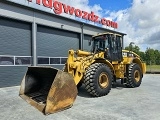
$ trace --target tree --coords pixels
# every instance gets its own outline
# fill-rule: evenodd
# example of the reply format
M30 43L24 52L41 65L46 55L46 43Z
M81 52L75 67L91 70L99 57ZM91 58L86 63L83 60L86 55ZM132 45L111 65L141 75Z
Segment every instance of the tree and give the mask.
M133 46L131 43L129 46L125 47L125 50L133 51L134 52L139 55L140 55L140 51L141 52L139 47L137 45Z
M147 48L145 52L146 56L146 61L147 65L154 64L155 64L156 59L155 54L155 53L154 49Z
M146 61L146 57L145 52L140 51L139 54L140 58L141 56L142 61Z
M154 51L155 59L155 63L156 65L160 65L160 51L156 50Z
M133 47L133 43L132 42L128 45L130 46L125 47L125 50L133 51L134 52L140 56L142 60L146 62L147 65L151 65L149 64L156 65L160 65L160 51L159 50L155 50L150 48L147 48L145 52L140 51L140 50L139 46L135 45Z

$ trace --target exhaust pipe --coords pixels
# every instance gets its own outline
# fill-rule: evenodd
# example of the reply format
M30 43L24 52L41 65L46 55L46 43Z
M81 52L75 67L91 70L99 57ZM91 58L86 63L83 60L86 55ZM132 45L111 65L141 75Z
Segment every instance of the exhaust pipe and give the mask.
M76 98L78 91L72 75L66 72L56 69L52 67L28 67L28 69L22 81L19 93L19 96L29 103L29 104L33 106L43 113L44 115L49 114L57 112L71 107L73 104Z

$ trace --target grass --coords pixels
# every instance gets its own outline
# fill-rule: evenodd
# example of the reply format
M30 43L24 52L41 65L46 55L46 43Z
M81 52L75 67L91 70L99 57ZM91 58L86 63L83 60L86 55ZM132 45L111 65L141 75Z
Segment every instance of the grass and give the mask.
M160 65L147 65L147 71L156 71L160 72Z

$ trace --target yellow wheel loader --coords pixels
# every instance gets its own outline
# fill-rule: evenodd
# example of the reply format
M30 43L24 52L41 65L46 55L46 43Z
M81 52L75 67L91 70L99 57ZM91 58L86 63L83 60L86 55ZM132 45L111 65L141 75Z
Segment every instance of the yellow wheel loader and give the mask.
M126 85L128 87L139 87L142 81L143 74L146 72L146 64L142 62L142 61L138 55L132 51L122 50L123 36L118 34L110 33L103 33L92 37L92 40L88 43L93 46L90 52L79 50L75 51L70 49L68 53L68 58L63 70L59 70L55 68L51 67L28 67L28 70L25 75L22 81L19 94L23 99L43 113L48 114L63 110L71 107L76 98L77 94L77 87L83 83L87 92L91 95L97 97L103 96L108 94L111 90L112 86L117 80L121 80L121 83Z

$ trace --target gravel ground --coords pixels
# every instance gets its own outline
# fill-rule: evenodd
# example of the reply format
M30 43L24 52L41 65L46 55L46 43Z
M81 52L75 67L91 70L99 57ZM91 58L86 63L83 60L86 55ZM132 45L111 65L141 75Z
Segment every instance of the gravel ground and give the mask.
M19 90L19 86L6 88L0 88L0 120L160 120L160 74L146 74L143 79L141 86L137 88L125 88L121 86L115 87L117 88L112 88L111 92L106 96L97 98L92 98L88 95L83 87L80 88L79 91L77 98L72 108L56 113L46 116L41 113L36 109L21 99L18 95Z

